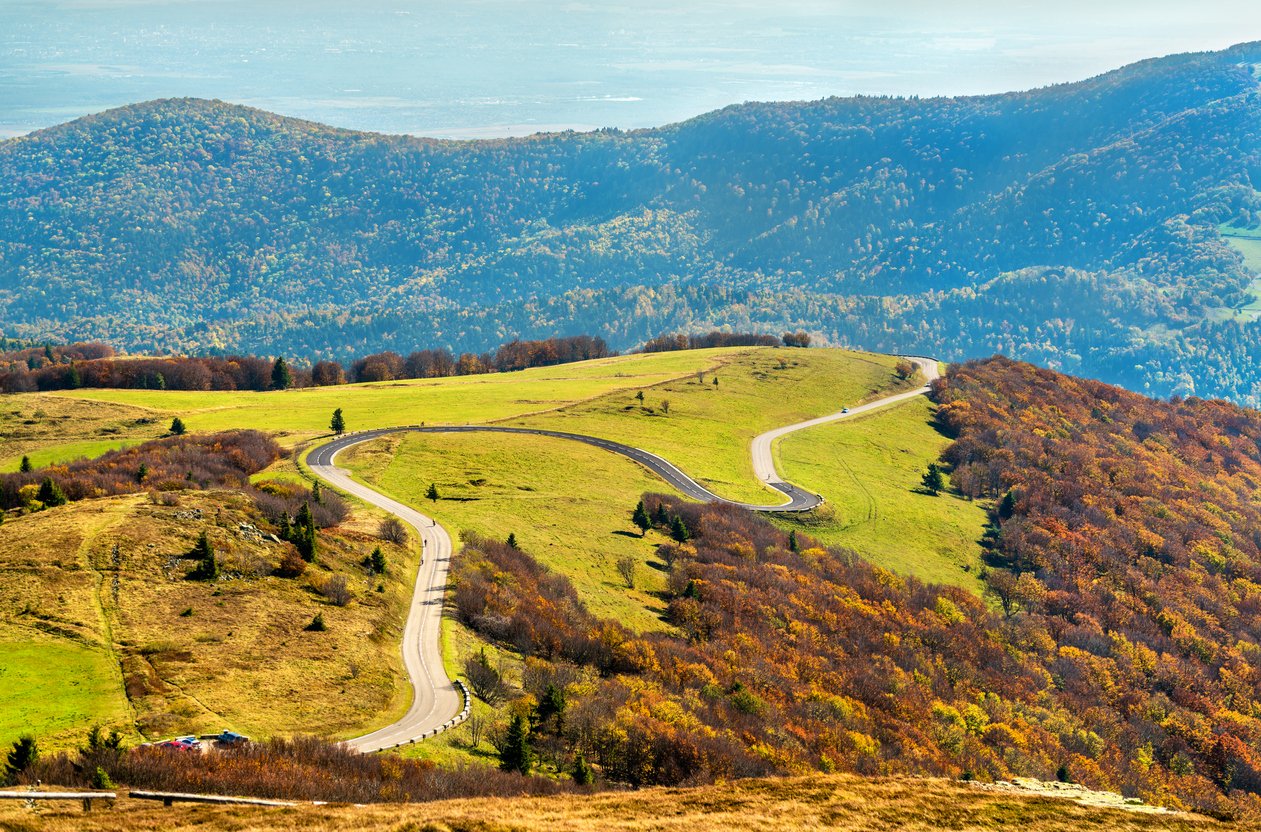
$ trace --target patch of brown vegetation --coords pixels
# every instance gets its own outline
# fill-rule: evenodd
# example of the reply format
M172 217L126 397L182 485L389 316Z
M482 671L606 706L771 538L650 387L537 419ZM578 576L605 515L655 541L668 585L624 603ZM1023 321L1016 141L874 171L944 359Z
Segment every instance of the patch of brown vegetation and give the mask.
M301 829L316 832L422 832L594 832L598 830L656 830L686 832L715 829L790 832L826 828L843 832L865 832L872 829L917 832L947 829L962 832L1018 827L1024 832L1094 829L1122 832L1216 830L1223 824L1193 815L1149 815L1082 805L1054 798L984 792L952 780L909 778L861 778L853 774L737 781L690 789L653 788L636 791L534 798L478 798L407 805L341 806L302 806L289 809L268 809L186 806L171 808L123 799L115 811L84 814L78 807L44 806L35 812L16 806L0 806L0 825L17 830L108 832L164 830L244 829L266 832Z

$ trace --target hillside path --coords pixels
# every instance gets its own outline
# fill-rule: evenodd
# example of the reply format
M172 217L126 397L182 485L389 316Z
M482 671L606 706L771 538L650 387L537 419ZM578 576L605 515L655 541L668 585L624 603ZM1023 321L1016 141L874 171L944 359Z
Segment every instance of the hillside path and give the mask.
M795 512L812 510L823 502L822 497L784 480L776 469L772 452L772 442L788 433L853 417L928 393L928 385L882 398L835 413L769 431L754 438L750 446L755 476L787 497L786 503L758 505L729 500L714 494L663 457L631 446L599 437L541 429L492 426L399 426L344 434L310 451L306 463L315 476L331 485L393 515L412 528L422 541L422 559L403 633L402 656L414 693L412 705L400 721L346 742L365 754L405 744L444 726L463 708L462 693L443 666L439 633L449 564L454 550L449 533L433 519L353 479L348 472L336 466L336 457L347 448L390 434L405 432L432 433L492 432L536 435L585 443L624 456L646 467L687 497L706 502L719 502L761 512ZM911 356L929 383L939 376L937 360Z

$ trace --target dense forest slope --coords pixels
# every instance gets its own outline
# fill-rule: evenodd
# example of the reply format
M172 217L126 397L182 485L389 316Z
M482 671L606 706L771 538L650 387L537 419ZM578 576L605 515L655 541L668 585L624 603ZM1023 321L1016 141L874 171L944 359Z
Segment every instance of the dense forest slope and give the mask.
M1000 351L1157 393L1194 392L1258 402L1261 336L1229 311L1247 302L1251 275L1217 231L1221 224L1258 225L1261 170L1261 44L1152 60L1077 84L982 98L903 99L863 98L736 106L654 131L567 133L504 141L446 142L341 131L218 102L173 99L134 105L0 143L0 327L9 335L40 338L103 338L135 349L240 350L326 358L423 345L475 351L511 338L588 330L621 349L662 331L724 325L742 328L805 328L834 341L959 358Z

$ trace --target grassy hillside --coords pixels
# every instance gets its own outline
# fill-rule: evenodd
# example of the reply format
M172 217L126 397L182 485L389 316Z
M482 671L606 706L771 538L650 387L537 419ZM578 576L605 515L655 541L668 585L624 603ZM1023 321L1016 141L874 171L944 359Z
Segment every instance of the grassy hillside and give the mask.
M253 735L310 731L340 734L382 723L408 704L396 647L415 562L409 552L387 545L392 567L384 578L372 578L358 564L373 545L374 520L363 514L324 536L320 562L296 579L266 576L285 547L252 531L263 524L244 498L232 492L183 493L174 506L152 504L145 495L84 501L10 520L0 526L0 677L0 746L29 731L48 749L78 743L94 723L150 738L231 728ZM203 528L209 533L226 577L213 583L183 579L190 566L183 558ZM346 576L354 598L346 607L335 607L317 591L334 573ZM307 634L303 629L318 611L328 620L328 632Z
M761 780L744 780L690 789L647 789L582 797L482 798L409 805L376 805L364 807L302 806L291 809L224 808L192 805L167 808L148 802L123 800L115 811L83 814L79 808L60 804L41 808L38 815L12 802L0 806L0 821L16 829L37 828L51 832L150 832L186 832L210 828L230 828L274 832L300 829L318 832L411 832L602 832L606 830L783 830L793 832L825 828L845 832L863 832L874 829L920 832L947 829L967 832L1014 827L1031 832L1073 829L1105 829L1117 832L1185 832L1231 828L1195 815L1142 813L1043 796L987 791L956 782L930 778L859 778L850 774Z
M180 416L190 431L201 432L251 427L276 434L286 445L326 433L333 409L343 408L349 430L424 422L457 424L492 421L559 407L616 390L637 389L713 367L742 351L738 348L627 356L509 373L424 380L413 380L265 392L201 392L91 389L72 392L7 395L0 423L9 428L0 434L0 461L12 471L25 453L40 463L98 452L130 440L163 435L174 416Z
M616 618L637 629L660 627L661 605L653 596L664 580L651 556L661 539L655 533L640 541L628 515L643 492L671 490L661 481L625 458L580 444L539 437L480 435L409 435L362 444L339 457L339 463L395 498L424 510L454 531L470 530L504 540L510 532L547 564L574 581L584 602L598 615ZM504 423L604 436L658 453L727 498L778 503L783 497L753 480L749 451L751 439L765 430L839 409L898 387L893 357L831 350L754 349L728 353L720 370L668 381L648 390L641 404L629 388L528 418L508 420ZM923 551L890 565L924 577L959 576L943 564L975 557L981 510L960 505L946 526L878 528L862 538L851 536L856 550L883 563L903 544L879 539L887 531L919 541ZM926 441L928 412L922 404L887 438L914 449L909 465L922 468L941 451L945 440ZM845 499L850 476L829 468L815 472L810 484L830 499ZM615 564L626 555L640 562L636 590L627 590ZM877 480L892 481L895 473L884 459L860 461ZM977 535L966 540L955 527L966 516L978 527ZM823 459L834 449L803 439L800 446ZM423 496L432 482L442 498L433 504ZM846 521L839 517L818 528L841 530ZM903 519L921 509L909 506Z
M670 491L658 479L624 458L587 446L535 436L400 435L359 445L340 456L338 462L383 491L430 514L454 532L474 531L503 541L510 533L544 565L572 581L582 602L595 614L639 631L672 630L663 620L666 570L654 552L665 536L654 530L641 540L629 520L630 510L644 491ZM818 350L749 350L730 357L713 386L713 373L671 381L652 389L641 405L628 389L512 423L609 436L662 454L727 496L763 501L774 494L752 482L748 447L753 434L855 403L897 385L891 357ZM794 461L782 469L825 496L838 509L814 513L808 523L780 519L828 543L839 543L894 571L980 590L974 576L959 566L979 564L979 540L985 515L981 505L946 496L934 498L913 493L927 464L937 458L947 441L929 425L932 409L923 399L860 420L792 435ZM521 659L490 644L449 618L444 622L448 671L461 673L464 659L485 647L507 666L514 685L521 681ZM445 762L483 759L489 747L470 748L463 730L407 752ZM884 515L876 522L856 521L852 514L855 471L878 492ZM627 588L616 562L628 555L637 562L636 587ZM502 719L502 710L477 702L477 713ZM432 482L441 497L436 503L424 497ZM671 399L670 413L662 413L658 396Z
M781 471L792 481L826 496L828 506L799 519L790 517L776 519L779 526L801 530L827 544L848 547L874 563L904 575L913 575L927 582L953 584L979 592L980 542L987 519L982 504L946 492L936 496L923 492L921 479L929 463L937 460L950 441L933 427L934 405L923 397L846 421L787 435L773 448Z
M171 511L137 497L83 503L10 521L0 531L14 558L31 557L16 541L40 537L45 524L72 531L95 522L104 505L113 524L74 533L82 557L62 570L40 553L41 585L11 580L14 609L42 605L64 631L71 619L81 636L55 642L68 655L49 684L79 698L51 709L29 693L30 708L7 731L33 726L53 744L74 740L93 720L121 724L134 718L147 736L228 726L259 735L302 730L342 733L380 722L403 706L394 651L410 567L400 559L377 595L359 566L375 522L365 514L331 538L326 568L350 575L358 597L347 608L329 608L315 590L326 575L320 568L295 581L267 578L232 581L216 588L175 580L159 568L182 546L189 549L195 528L174 528ZM321 433L333 407L343 407L352 429L402 423L507 419L508 423L596 433L654 450L730 497L764 501L776 495L752 480L747 447L752 437L765 429L827 412L897 386L891 357L826 350L737 348L634 356L508 374L259 394L97 390L11 396L6 412L17 427L4 448L15 466L18 448L37 462L161 432L176 413L195 431L235 427L276 429L292 444ZM583 445L538 437L405 434L368 443L344 454L339 461L379 488L434 515L454 532L469 530L504 540L509 533L577 587L583 602L597 614L642 631L663 629L665 574L654 553L662 534L639 537L628 516L641 493L670 489L629 460ZM821 540L843 542L885 566L927 578L960 580L956 564L975 557L975 540L960 532L981 510L948 498L911 497L924 507L911 507L893 523L855 531L844 512L809 527ZM907 450L902 459L853 457L875 482L888 483L891 503L942 445L927 426L927 405L917 403L874 434ZM850 445L824 442L828 429L794 441L815 467L802 467L803 481L840 506L847 505L850 481L835 466ZM32 643L53 637L18 614L6 622L8 679L20 679ZM226 495L190 495L184 501L232 541L242 508ZM451 672L484 642L451 623L444 633ZM71 681L91 661L114 672L114 681L81 692ZM478 757L453 736L417 753L451 761ZM119 597L94 593L91 575L112 577L119 572ZM66 575L87 583L76 592L56 591L77 614L49 602ZM334 627L318 637L300 631L319 608ZM257 478L297 478L293 460L284 460ZM634 588L627 587L616 563L627 555L637 562ZM98 561L119 542L123 558L118 571ZM955 506L922 524L909 522L916 511ZM3 567L13 577L32 565L23 559ZM432 481L442 498L432 505L423 496ZM260 557L278 558L276 544L263 544ZM212 508L222 503L229 514L211 521ZM252 695L256 685L265 685L269 696Z
M776 350L747 351L718 371L664 383L647 392L642 403L628 393L608 395L530 418L509 420L507 424L549 428L610 438L662 455L723 497L755 503L781 503L783 495L754 481L748 445L755 436L770 429L836 411L903 385L893 373L896 357L835 350Z
M641 492L663 489L664 483L630 460L589 446L540 437L491 435L436 435L395 436L356 447L339 456L338 462L381 491L432 516L452 532L472 531L499 539L514 533L522 546L542 554L550 567L573 579L588 606L637 629L660 628L661 603L652 595L663 587L663 576L647 565L663 537L653 533L643 540L628 518ZM616 566L619 557L632 556L640 563L639 577L632 591L619 576ZM430 484L436 484L441 499L432 503L424 496Z

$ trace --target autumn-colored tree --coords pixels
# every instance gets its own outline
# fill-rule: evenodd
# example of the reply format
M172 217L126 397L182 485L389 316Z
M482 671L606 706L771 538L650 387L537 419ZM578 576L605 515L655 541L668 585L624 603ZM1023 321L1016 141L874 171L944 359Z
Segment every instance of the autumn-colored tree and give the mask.
M633 589L635 584L638 562L633 556L623 556L617 560L616 565L619 574L628 588Z

